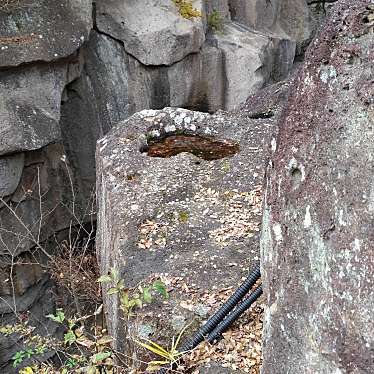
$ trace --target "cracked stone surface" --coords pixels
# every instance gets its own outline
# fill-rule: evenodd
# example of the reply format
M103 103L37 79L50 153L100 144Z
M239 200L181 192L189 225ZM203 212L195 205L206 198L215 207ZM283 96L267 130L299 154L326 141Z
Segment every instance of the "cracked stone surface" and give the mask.
M5 67L10 67L33 61L52 61L71 55L88 39L88 35L92 25L92 2L88 0L63 0L59 1L41 0L34 0L30 3L26 0L8 2L10 4L0 4L0 51L1 55L0 66Z
M263 374L282 373L370 373L374 371L373 349L374 313L373 275L374 271L374 144L373 140L374 110L374 60L373 25L374 8L371 1L359 0L354 2L343 0L334 9L328 21L309 49L304 63L290 88L290 96L279 123L279 134L273 142L273 157L268 169L261 244L262 272L267 300L264 325Z
M268 141L273 130L274 118L252 119L238 112L213 115L181 109L166 108L160 111L141 111L120 124L106 136L98 142L97 151L99 228L97 245L101 272L106 273L112 267L117 268L128 286L134 286L140 282L146 282L155 277L160 277L166 281L177 278L193 289L204 290L237 285L258 258L259 223L261 214L261 188ZM179 332L174 329L172 316L178 316L186 322L194 322L193 326L201 322L199 314L183 307L189 299L189 293L171 293L170 302L155 306L148 306L137 313L139 323L152 326L152 339L165 342ZM104 296L108 315L109 331L116 339L116 348L126 352L129 348L126 338L126 327L121 321L116 298ZM130 321L128 328L129 334L136 335L135 325ZM176 150L171 157L171 152L164 152L170 148Z
M133 56L145 65L170 65L181 60L189 54L198 52L205 39L205 32L202 17L187 19L180 16L178 9L170 0L99 0L97 4L97 27L102 31L124 42L126 52ZM194 0L193 7L201 13L203 4L201 0Z

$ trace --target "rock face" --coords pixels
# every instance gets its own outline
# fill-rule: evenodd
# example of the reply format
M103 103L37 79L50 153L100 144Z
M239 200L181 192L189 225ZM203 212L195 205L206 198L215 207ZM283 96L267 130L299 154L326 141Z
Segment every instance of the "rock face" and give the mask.
M65 0L54 2L47 0L34 0L31 5L24 0L18 1L5 1L0 6L0 47L1 55L0 66L10 67L33 61L50 61L69 56L79 48L87 38L92 25L92 4L90 0Z
M1 108L0 115L0 155L10 153L37 149L59 139L60 130L59 123L61 97L65 82L66 67L62 66L45 65L40 67L34 67L19 69L12 69L0 72L0 93L2 97L0 104Z
M311 16L305 0L270 0L272 1L254 0L243 1L239 0L229 0L229 4L231 11L231 16L233 20L257 30L264 32L273 32L286 35L291 39L301 45L310 40L313 33L312 22Z
M100 0L97 4L97 25L99 30L124 42L125 51L145 65L170 65L181 60L188 55L199 51L205 39L205 33L201 16L188 19L181 17L177 8L170 0ZM202 10L202 1L193 1L193 8L201 14Z
M262 238L262 272L267 298L267 310L265 319L262 374L294 372L299 373L370 373L374 371L373 351L374 309L373 278L374 202L373 182L374 178L374 90L373 21L374 9L369 0L340 1L323 30L310 47L306 60L291 89L292 94L280 120L278 137L273 142L274 153L268 171Z
M116 296L104 295L109 332L115 337L116 348L129 355L129 336L139 339L139 331L150 331L152 339L167 343L187 323L194 322L194 326L200 322L198 310L210 310L209 305L196 298L207 290L236 285L258 257L258 224L261 213L261 187L268 140L273 128L273 119L250 119L245 113L222 113L212 116L208 114L180 109L167 108L161 111L141 111L122 123L97 143L98 193L98 226L97 249L101 271L104 275L113 267L118 269L127 286L133 287L140 283L145 284L159 277L169 284L185 284L190 291L184 292L176 287L167 303L147 306L137 312L137 318L124 325Z
M64 230L73 225L94 219L94 213L86 214L95 191L95 148L97 139L103 136L117 124L142 109L161 109L168 106L176 106L208 112L237 107L251 94L268 84L285 78L290 72L299 38L277 27L264 28L237 18L238 1L219 0L209 1L192 1L196 16L186 20L172 0L148 0L104 1L74 0L48 1L9 0L0 2L0 272L3 283L0 288L0 306L2 321L11 322L16 320L14 309L21 313L31 310L33 315L31 324L38 323L39 332L46 326L51 334L54 330L43 317L54 309L54 299L41 296L52 284L41 268L26 269L23 263L36 258L44 265L49 261L49 251L56 247L53 236L64 237ZM14 371L8 359L20 348L14 343L0 340L0 371L6 373ZM289 3L276 17L278 21L296 11L298 16L308 12L307 6L292 8ZM11 266L18 266L14 273L15 305L8 282ZM215 9L219 16L220 31L214 31L211 18ZM256 10L258 15L263 14L262 7L268 5L257 3ZM248 115L258 115L249 109Z

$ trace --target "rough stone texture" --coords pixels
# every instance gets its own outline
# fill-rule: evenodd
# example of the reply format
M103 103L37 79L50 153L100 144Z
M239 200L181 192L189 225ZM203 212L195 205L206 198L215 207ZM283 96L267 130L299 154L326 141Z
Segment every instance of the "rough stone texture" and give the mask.
M221 19L224 20L230 20L231 18L229 1L227 0L205 0L204 2L205 8L205 12L207 16L207 18L214 13L218 14Z
M373 140L374 110L374 58L373 25L374 7L368 0L349 1L344 0L339 2L323 30L311 46L306 56L306 61L290 89L292 93L280 121L278 138L273 143L274 154L269 165L262 237L262 273L268 305L265 319L262 373L374 373L374 313L373 275L374 271L374 224L374 144Z
M35 247L36 243L41 243L51 235L68 227L71 222L78 224L71 216L72 202L72 188L69 177L72 171L64 153L63 147L59 144L52 144L43 149L25 154L24 168L17 189L9 196L8 207L4 206L0 208L0 259L6 261L7 256L16 256ZM77 217L81 216L82 211L86 208L82 203L83 198L81 192L74 185L76 197L75 208L75 213ZM9 208L14 209L14 215Z
M16 189L19 183L22 173L24 165L24 153L19 153L21 154L17 154L2 158L0 158L0 198L2 198L12 194Z
M43 149L14 155L14 159L22 163L21 176L16 189L7 198L4 204L0 205L0 324L17 323L20 315L28 318L30 326L35 326L37 333L53 335L57 328L45 316L54 311L55 293L43 266L47 264L47 257L43 252L56 248L58 233L72 225L78 225L85 209L87 209L85 197L79 189L79 184L74 185L76 199L73 207L73 195L70 183L70 177L73 173L68 162L65 157L63 147L59 144L51 144ZM11 366L11 357L22 348L17 337L5 338L0 334L0 369L2 373L14 373L18 371ZM55 234L49 245L45 241ZM72 217L73 210L77 219ZM5 156L1 161L9 159ZM93 218L85 216L86 220ZM42 251L38 245L42 245Z
M295 52L295 43L289 40L274 39L266 35L253 32L242 26L232 23L227 23L224 27L224 32L215 35L217 47L222 50L224 58L224 79L226 83L224 92L225 98L225 102L224 109L231 110L237 107L244 102L252 94L257 91L274 78L277 80L285 79L291 69Z
M260 210L254 208L252 199L262 182L267 143L274 124L271 118L253 120L238 113L222 113L212 116L199 112L168 108L162 111L141 111L122 123L97 143L97 169L98 229L97 248L101 271L104 275L112 267L118 268L127 285L133 286L159 275L168 280L178 278L189 287L202 290L237 284L256 258L258 251L258 237L256 233ZM182 323L172 324L175 319L181 320L183 325L187 322L195 321L191 328L202 320L196 314L180 306L189 299L188 293L175 292L168 303L145 307L137 312L138 329L153 332L152 340L168 343L172 335L177 335ZM109 331L115 338L115 348L129 353L129 343L116 298L107 295L104 289L104 299ZM147 154L160 156L170 150L183 152L168 158L151 157ZM129 335L138 335L131 321Z
M270 1L258 0L229 0L232 19L259 31L264 31L276 33L281 36L290 38L302 45L312 38L313 31L313 23L309 9L305 0L274 0Z
M70 55L81 46L87 38L92 25L92 2L88 0L63 0L59 1L41 0L33 0L30 4L28 0L12 1L8 4L0 4L0 49L1 55L0 66L10 67L33 61L50 61L62 58Z
M189 54L198 52L204 41L205 35L201 16L190 20L180 16L178 9L170 0L99 0L97 4L97 25L100 31L107 33L118 39L123 41L126 51L145 65L170 65L181 60ZM193 7L202 12L202 4L201 0L194 0Z
M97 24L92 31L91 2L87 0L33 1L20 0L9 2L16 6L0 4L0 160L0 196L5 199L0 204L0 302L1 323L14 321L12 290L8 282L10 265L24 260L30 262L42 255L36 244L52 238L50 244L55 245L54 233L61 239L68 225L79 223L72 215L72 202L75 196L75 213L80 221L93 217L83 215L94 189L95 179L94 153L96 140L135 112L147 108L160 109L166 106L177 106L210 112L233 107L263 85L285 77L289 72L294 53L294 43L285 32L249 30L248 26L230 24L230 9L228 0L196 1L193 5L202 11L202 16L192 21L181 18L172 0L136 1L96 1ZM23 313L30 309L30 326L38 321L41 330L47 325L44 316L54 309L54 298L44 296L51 283L40 268L21 266L15 270L16 309ZM277 116L263 115L262 105L244 109L242 114L225 117L225 122L236 122L236 118L255 127L246 130L245 134L256 132L252 140L256 147L271 131L259 124L272 124ZM228 23L227 31L236 30L233 35L208 32L207 17L216 8ZM14 352L21 348L13 341L5 342L0 339L0 372L13 372L9 360ZM228 279L233 285L241 274L227 269ZM243 77L233 73L238 64L238 56L244 65L241 69ZM254 152L254 162L262 162L262 151ZM172 158L184 160L189 157L180 155ZM22 222L10 210L10 206ZM181 322L184 314L179 312ZM75 189L72 194L71 181Z
M60 138L60 129L59 125L61 96L67 77L67 70L65 65L57 64L34 66L0 71L0 155L28 150L34 150L42 147Z

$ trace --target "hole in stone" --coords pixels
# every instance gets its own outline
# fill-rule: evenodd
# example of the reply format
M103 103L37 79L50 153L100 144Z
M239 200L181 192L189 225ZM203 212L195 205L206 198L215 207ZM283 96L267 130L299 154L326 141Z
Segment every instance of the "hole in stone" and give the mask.
M249 118L254 119L266 119L274 117L274 112L272 110L268 110L268 111L253 113L249 115Z
M292 181L292 185L293 189L294 189L298 188L301 182L302 178L302 173L300 169L298 168L292 168L290 172L291 174Z
M372 21L370 17L369 16L365 16L363 19L363 22L366 23L370 23Z
M195 135L187 135L170 135L162 139L155 139L149 140L146 149L143 147L139 150L142 152L147 152L148 156L166 158L171 157L183 152L187 152L205 160L215 160L233 156L234 155L239 152L240 148L238 143L228 140L217 140L211 137L206 137Z

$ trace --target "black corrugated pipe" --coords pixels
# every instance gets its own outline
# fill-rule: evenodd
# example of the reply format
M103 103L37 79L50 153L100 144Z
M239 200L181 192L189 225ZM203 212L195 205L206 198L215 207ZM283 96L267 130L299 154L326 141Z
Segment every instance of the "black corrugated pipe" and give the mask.
M216 340L220 338L222 333L226 331L240 316L242 314L260 297L263 292L261 284L250 296L242 301L218 326L208 335L207 340L209 343L213 343Z
M256 264L256 265L242 284L234 293L206 323L190 338L187 339L178 349L179 352L184 352L192 350L206 338L224 319L235 307L240 301L249 291L261 276L260 271L260 264ZM164 374L167 372L168 368L161 368L158 372L158 374ZM259 295L251 302L253 303Z

